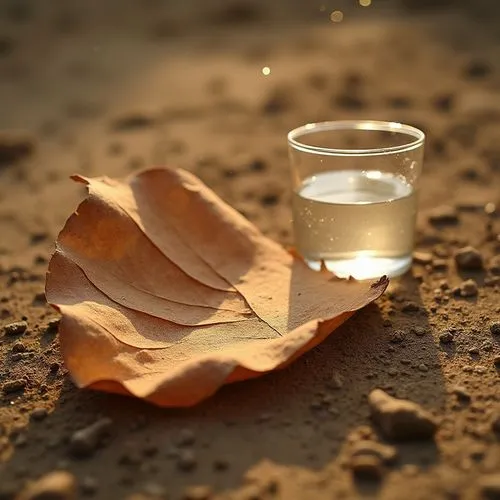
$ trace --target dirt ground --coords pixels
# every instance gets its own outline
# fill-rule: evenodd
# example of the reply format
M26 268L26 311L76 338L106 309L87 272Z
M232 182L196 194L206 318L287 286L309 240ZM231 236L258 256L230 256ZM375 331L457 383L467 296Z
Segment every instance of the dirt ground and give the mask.
M1 0L0 5L0 421L0 499L14 499L28 483L56 470L68 471L80 497L100 499L349 499L353 498L412 499L500 499L500 260L500 141L500 4L494 1L463 2L374 0L365 8L353 1L160 1ZM416 261L411 272L391 284L388 294L356 315L325 342L282 372L224 388L208 401L192 409L164 410L127 398L79 390L72 385L59 354L55 312L46 304L43 292L46 267L58 232L85 193L67 177L72 174L123 176L147 165L172 164L192 171L269 235L284 244L292 243L289 179L285 133L306 122L342 118L390 119L417 125L427 132L425 171L421 186ZM433 439L392 444L371 420L367 396L375 387L419 404L435 416L440 425ZM76 432L105 417L112 420L111 430L83 458L70 446ZM353 462L352 447L363 440L384 442L397 458L363 467ZM471 263L457 267L453 253L468 244L479 250ZM24 492L29 499L70 498L69 488L59 484L59 495ZM329 20L333 10L343 11L342 23ZM15 333L8 324L27 322Z

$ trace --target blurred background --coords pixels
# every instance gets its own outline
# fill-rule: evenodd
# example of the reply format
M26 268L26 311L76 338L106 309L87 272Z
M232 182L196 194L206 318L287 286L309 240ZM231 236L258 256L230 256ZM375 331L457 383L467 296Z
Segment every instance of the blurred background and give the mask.
M426 173L421 199L423 209L441 199L457 197L467 204L497 200L500 163L500 104L498 71L500 6L498 2L482 0L207 0L89 0L0 0L0 257L32 250L32 239L51 241L82 194L67 178L71 174L122 176L152 164L169 164L189 168L267 233L285 243L290 243L289 185L285 135L288 130L309 121L349 118L391 119L417 125L427 132Z

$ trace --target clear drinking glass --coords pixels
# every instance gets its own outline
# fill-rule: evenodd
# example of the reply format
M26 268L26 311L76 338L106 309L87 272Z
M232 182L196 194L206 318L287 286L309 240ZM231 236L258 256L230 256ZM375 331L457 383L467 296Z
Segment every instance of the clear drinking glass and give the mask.
M425 135L419 129L398 123L377 121L333 121L305 125L289 132L288 138L293 187L293 221L296 247L311 268L319 270L322 262L338 276L365 279L387 275L393 277L405 273L411 266L417 208L418 181L421 174Z

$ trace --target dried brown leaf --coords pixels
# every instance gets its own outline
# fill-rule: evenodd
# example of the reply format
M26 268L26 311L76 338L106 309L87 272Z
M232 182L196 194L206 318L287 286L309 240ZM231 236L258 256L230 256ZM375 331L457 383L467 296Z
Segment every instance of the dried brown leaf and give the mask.
M184 170L152 169L140 173L122 182L103 177L91 179L75 176L76 181L87 183L89 195L69 219L58 238L56 251L50 262L46 286L47 300L61 312L60 339L65 361L78 386L138 396L161 406L190 406L210 396L223 384L254 377L285 366L320 342L353 313L381 295L387 286L385 277L375 283L338 280L328 272L314 273L296 256L262 235L259 230L221 200L195 177Z

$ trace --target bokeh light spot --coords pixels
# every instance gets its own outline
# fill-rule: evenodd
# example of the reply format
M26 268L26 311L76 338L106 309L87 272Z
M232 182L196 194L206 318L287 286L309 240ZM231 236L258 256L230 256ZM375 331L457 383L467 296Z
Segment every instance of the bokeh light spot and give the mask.
M330 18L332 22L339 23L343 21L344 15L342 11L337 10L335 11L334 11L330 14Z

